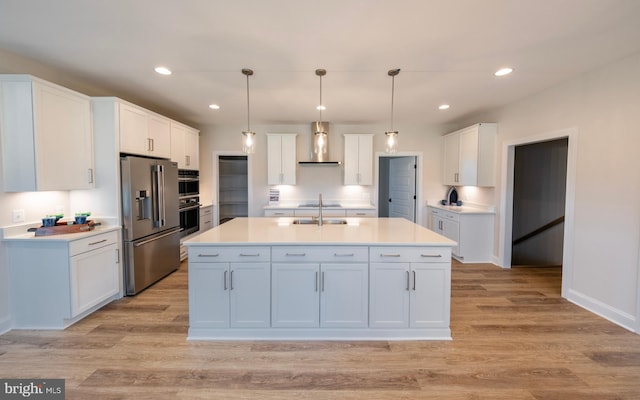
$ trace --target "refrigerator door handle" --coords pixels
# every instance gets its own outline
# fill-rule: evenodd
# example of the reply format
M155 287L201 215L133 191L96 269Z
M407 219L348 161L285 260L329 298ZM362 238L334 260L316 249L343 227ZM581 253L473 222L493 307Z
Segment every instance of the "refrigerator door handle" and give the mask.
M158 166L159 169L160 191L158 199L159 203L159 226L162 227L166 225L165 190L165 173L163 164Z
M134 243L133 247L139 247L152 242L160 239L174 234L181 231L183 229L179 228L170 231L164 234L145 240L141 242Z

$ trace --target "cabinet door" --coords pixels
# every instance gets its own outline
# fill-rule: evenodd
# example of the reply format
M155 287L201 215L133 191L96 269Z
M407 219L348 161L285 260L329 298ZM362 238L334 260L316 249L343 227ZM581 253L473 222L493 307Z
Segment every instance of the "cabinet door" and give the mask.
M410 263L370 263L370 270L369 318L370 321L369 326L372 328L405 328L409 327L410 274Z
M70 275L71 297L71 315L74 317L116 294L119 292L119 282L117 246L114 244L101 248L70 257L71 268Z
M148 139L148 133L149 129L148 122L148 116L146 112L137 108L124 104L120 104L120 152L143 155L147 155L150 149L150 143Z
M456 247L452 248L452 253L459 255L460 247L460 233L459 222L442 219L442 232L441 234L448 238L457 242L458 244Z
M459 134L460 157L459 162L459 185L478 185L478 126L474 125L461 131Z
M267 148L268 156L268 185L278 185L282 184L291 185L296 185L296 146L294 134L268 134L267 138L268 144Z
M169 159L171 156L171 135L170 120L156 115L150 114L148 118L148 132L147 132L149 143L149 155L156 157L165 158Z
M37 171L37 182L38 190L62 190L91 188L93 181L93 153L90 99L41 83L34 83L36 155Z
M229 327L229 303L230 299L229 292L229 263L202 263L194 262L189 264L189 306L190 326L196 328L225 328Z
M344 158L344 185L371 185L373 181L373 135L366 135L348 134L343 136L345 137Z
M295 263L272 264L272 327L293 327L298 328L319 326L319 264Z
M455 133L444 136L443 142L444 146L443 181L445 185L459 185L459 143L460 139L459 134Z
M186 130L184 138L184 144L185 166L186 169L199 170L199 131Z
M368 326L368 264L321 264L320 301L320 326L335 328L364 328Z
M449 264L445 263L411 263L410 316L410 326L416 328L449 327L450 298L450 273Z
M230 281L229 285L230 301L230 326L233 328L261 328L270 326L270 263L231 263L230 268Z
M170 130L171 128L171 135L170 139L171 145L170 149L171 151L171 161L176 162L179 169L186 169L186 153L185 144L186 128L180 125L171 122Z

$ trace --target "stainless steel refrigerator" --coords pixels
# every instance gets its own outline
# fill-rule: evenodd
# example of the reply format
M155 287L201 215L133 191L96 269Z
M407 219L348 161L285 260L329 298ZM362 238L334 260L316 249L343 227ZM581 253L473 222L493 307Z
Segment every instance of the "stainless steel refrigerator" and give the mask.
M126 295L135 295L149 286L177 269L180 263L180 231L178 189L178 171L176 163L164 160L132 156L121 156L121 167L122 198L125 283Z

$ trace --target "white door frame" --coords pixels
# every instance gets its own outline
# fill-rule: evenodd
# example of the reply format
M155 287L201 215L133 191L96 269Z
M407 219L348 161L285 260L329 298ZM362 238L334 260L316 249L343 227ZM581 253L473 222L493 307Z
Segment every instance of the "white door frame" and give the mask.
M372 196L373 204L379 209L378 199L379 193L379 162L381 157L403 157L407 156L416 157L416 205L415 215L416 223L426 227L423 223L423 214L422 210L423 208L422 191L423 173L422 169L423 161L423 152L398 152L394 153L376 152L374 159L374 192Z
M251 216L253 201L253 187L252 183L253 179L252 174L253 169L252 164L253 157L252 156L241 151L212 151L212 203L215 210L217 210L215 217L214 226L219 225L219 179L218 171L219 159L220 156L247 156L247 161L248 207L248 216Z
M504 142L502 150L501 185L499 227L500 231L498 252L499 256L498 265L504 268L511 268L512 245L513 199L515 146L529 144L564 138L568 138L565 214L563 249L562 284L562 296L566 298L569 293L573 269L574 221L575 188L576 180L578 135L578 128L569 128L561 130L554 131Z

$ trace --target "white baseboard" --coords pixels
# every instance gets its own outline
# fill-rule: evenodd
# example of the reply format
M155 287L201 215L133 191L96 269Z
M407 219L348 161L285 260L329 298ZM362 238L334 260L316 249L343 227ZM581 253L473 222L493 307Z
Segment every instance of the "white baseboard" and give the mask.
M574 290L569 290L567 298L571 302L612 322L632 332L637 333L634 328L637 326L637 322L634 316L612 307L608 305Z

